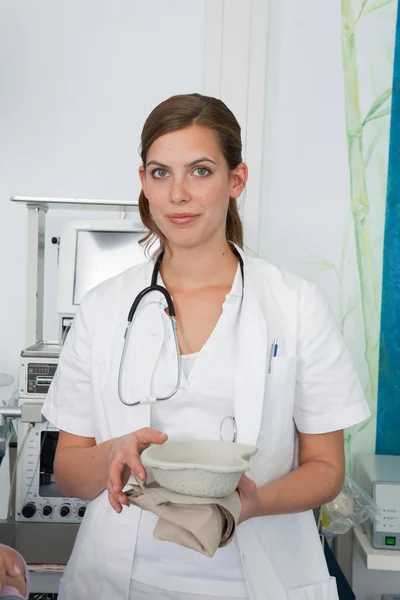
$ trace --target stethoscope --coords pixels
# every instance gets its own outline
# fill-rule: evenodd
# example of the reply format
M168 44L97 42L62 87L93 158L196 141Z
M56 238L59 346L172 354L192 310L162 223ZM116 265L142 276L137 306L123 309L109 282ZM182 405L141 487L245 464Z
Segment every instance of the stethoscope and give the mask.
M157 284L158 277L162 260L164 255L164 250L158 256L154 265L150 286L142 290L136 297L129 311L124 337L124 341L119 370L118 381L118 395L121 402L127 406L135 406L141 404L146 404L169 399L176 394L180 387L181 381L181 359L177 331L176 315L172 298L170 294L166 288ZM148 396L136 401L129 403L124 399L122 391L122 381L126 355L134 319L139 305L145 296L152 292L159 292L164 296L168 309L168 316L171 322L177 359L177 375L176 384L172 392L165 396L158 397L152 396ZM222 420L220 428L220 436L223 441L223 431L226 427L226 423L230 420L232 428L232 441L235 442L237 437L237 427L235 417L227 416ZM244 281L244 265L243 260L236 247L232 245L232 249L238 259L241 273L242 283L242 297L243 299Z

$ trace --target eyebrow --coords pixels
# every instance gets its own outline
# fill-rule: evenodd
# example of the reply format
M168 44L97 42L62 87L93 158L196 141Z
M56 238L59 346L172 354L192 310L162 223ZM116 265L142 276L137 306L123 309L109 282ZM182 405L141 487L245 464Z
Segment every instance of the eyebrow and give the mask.
M201 157L189 163L185 164L185 168L189 168L194 166L199 163L204 162L209 162L215 165L217 164L215 161L209 158L205 157ZM146 165L146 167L153 165L166 169L167 169L171 168L169 166L165 164L155 160L150 160Z

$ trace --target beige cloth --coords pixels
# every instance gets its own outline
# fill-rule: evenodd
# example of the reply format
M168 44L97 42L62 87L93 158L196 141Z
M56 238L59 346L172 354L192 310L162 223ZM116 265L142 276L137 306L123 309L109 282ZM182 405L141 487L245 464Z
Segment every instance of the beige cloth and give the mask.
M150 486L140 485L134 485L127 493L129 504L134 504L143 509L154 513L160 517L153 532L154 537L159 540L173 542L192 549L209 557L213 556L218 548L225 546L231 542L241 511L241 502L237 491L225 498L206 498L184 495L169 491L153 482Z
M194 592L190 593L171 591L161 589L147 585L131 579L129 591L129 600L250 600L249 596L243 597L241 598L229 596L219 596L198 594Z

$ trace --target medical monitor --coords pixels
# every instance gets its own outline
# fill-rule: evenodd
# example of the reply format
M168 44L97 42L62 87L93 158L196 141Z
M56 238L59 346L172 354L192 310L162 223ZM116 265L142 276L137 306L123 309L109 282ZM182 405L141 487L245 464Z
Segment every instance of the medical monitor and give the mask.
M143 250L138 241L143 237L145 230L140 220L122 219L112 220L70 221L64 226L60 240L58 279L57 310L61 318L72 317L75 313L84 295L95 286L109 278L119 274L129 268L146 260Z

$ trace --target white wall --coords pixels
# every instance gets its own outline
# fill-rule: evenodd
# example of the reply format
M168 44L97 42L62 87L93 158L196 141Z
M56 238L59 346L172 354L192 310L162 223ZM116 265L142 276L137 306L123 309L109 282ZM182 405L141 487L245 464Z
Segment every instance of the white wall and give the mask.
M205 0L129 0L95 0L60 2L48 0L2 0L0 7L0 257L1 280L0 309L0 371L16 374L19 354L24 345L26 243L26 208L9 202L10 195L121 199L136 199L139 189L136 171L139 161L138 149L141 129L145 117L157 103L173 94L202 90ZM56 336L56 321L48 316L55 311L54 294L47 292L46 336ZM49 215L46 241L60 233L61 224L66 217L65 212ZM54 287L56 249L49 247L49 259L52 269L49 276ZM68 217L83 218L87 215L79 212Z
M322 2L315 0L299 3L283 0L270 2L268 42L268 56L263 185L264 196L261 210L259 248L261 255L280 265L310 276L310 261L318 257L337 263L340 259L342 235L348 213L349 183L345 128L343 77L340 38L340 2ZM328 297L333 299L337 293L333 272L326 272L320 283Z
M346 134L344 73L341 42L341 2L314 0L295 2L291 0L270 0L269 7L268 56L266 89L262 198L260 214L259 251L263 257L317 282L325 294L336 316L340 316L340 303L343 298L354 301L355 308L347 322L345 337L374 413L376 402L370 391L365 358L365 345L354 237L354 225L350 209L350 175ZM357 26L355 42L361 115L365 117L373 102L392 85L393 59L397 2L383 3L352 0L354 15L358 14L363 3L367 12ZM364 131L364 157L371 150L366 176L367 190L370 203L371 254L377 286L380 290L388 144L390 121L387 113L383 118L372 121ZM356 554L353 581L358 600L379 600L382 593L400 593L400 577L399 573L368 572ZM365 430L348 433L354 452L374 452L375 438L375 420L375 414ZM343 252L347 236L349 251ZM346 265L341 264L343 254L346 258ZM389 106L383 103L382 112Z
M363 160L350 162L348 157L345 114L346 101L344 69L342 51L342 9L348 2L310 0L302 3L294 3L289 0L271 0L269 8L268 55L266 91L262 200L260 215L259 252L264 257L317 282L338 318L348 313L343 328L345 339L354 360L374 417L365 429L359 428L348 434L354 451L373 452L375 443L376 391L374 387L378 360L372 365L373 377L369 377L365 338L369 336L369 346L379 344L379 337L366 330L364 320L369 323L369 330L379 333L383 235L390 122L390 98L382 104L380 118L373 119L363 127ZM371 3L350 0L355 18L364 5L365 11L355 28L354 43L356 62L357 83L352 90L358 97L347 98L348 105L359 100L361 120L365 118L375 101L392 86L393 62L397 2ZM351 209L350 171L359 182L364 178L370 213L366 220L370 235L368 250L359 251L371 268L368 274L360 273L356 255L355 226ZM360 283L363 279L364 290L375 285L377 309L373 313L363 309Z

